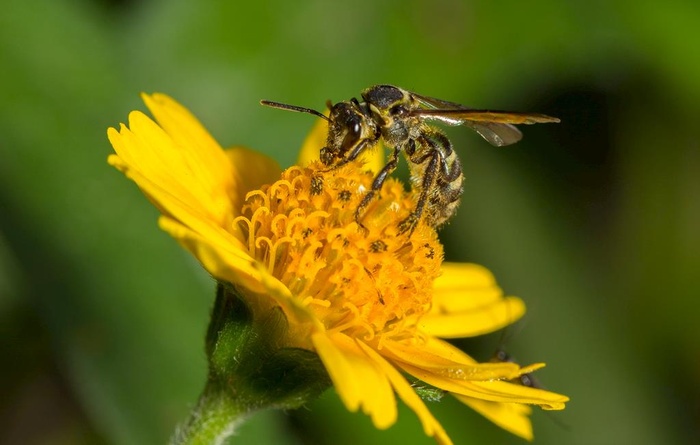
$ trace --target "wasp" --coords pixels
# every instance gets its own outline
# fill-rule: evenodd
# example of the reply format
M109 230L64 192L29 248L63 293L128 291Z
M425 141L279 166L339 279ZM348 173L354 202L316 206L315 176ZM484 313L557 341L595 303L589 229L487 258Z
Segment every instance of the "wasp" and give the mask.
M437 228L446 223L456 211L463 191L464 177L461 164L451 142L443 132L431 124L437 122L453 126L464 125L472 129L494 146L505 146L518 142L523 135L513 124L558 123L559 119L542 114L473 109L451 102L422 95L391 85L377 85L366 89L361 93L362 103L355 98L334 104L326 102L330 111L328 117L313 109L263 100L260 104L282 109L313 114L327 120L329 128L326 146L321 149L320 158L323 164L335 168L354 160L365 151L374 147L381 139L392 152L386 164L376 175L371 186L356 210L356 219L360 225L363 212L388 177L397 168L401 152L408 160L412 186L418 194L415 210L400 224L400 232L413 231L422 217L428 225Z

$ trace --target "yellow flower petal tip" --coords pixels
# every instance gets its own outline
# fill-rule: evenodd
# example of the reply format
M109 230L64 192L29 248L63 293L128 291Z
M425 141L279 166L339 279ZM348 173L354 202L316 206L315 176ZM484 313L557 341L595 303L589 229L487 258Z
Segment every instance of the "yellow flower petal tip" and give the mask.
M277 340L280 346L306 349L318 354L347 409L366 412L378 428L387 428L396 421L396 394L417 414L427 434L443 445L452 442L406 379L407 374L458 398L500 426L525 438L531 437L528 403L558 410L567 399L556 394L507 382L536 369L536 365L523 368L513 363L480 363L438 337L460 337L496 331L523 316L526 305L517 297L505 297L489 271L479 265L443 263L443 249L433 228L420 222L411 233L400 231L400 223L415 209L416 194L407 193L402 183L389 178L357 219L357 208L372 184L376 167L362 160L331 169L312 159L325 142L324 123L318 123L301 150L303 163L280 172L275 162L250 150L240 148L224 151L190 112L166 94L142 95L157 122L136 111L129 115L129 126L107 131L115 152L107 161L135 181L163 214L160 225L188 249L217 280L233 284L259 316L271 310L282 310L290 326L285 337Z

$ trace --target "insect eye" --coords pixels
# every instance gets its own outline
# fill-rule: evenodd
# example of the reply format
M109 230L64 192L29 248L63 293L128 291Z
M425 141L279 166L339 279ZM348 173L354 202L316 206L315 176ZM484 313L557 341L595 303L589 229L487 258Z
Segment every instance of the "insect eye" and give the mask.
M351 132L354 134L359 135L361 132L361 127L360 123L356 122L352 127Z
M397 116L401 116L406 115L408 111L404 106L400 105L396 105L390 109L390 114Z

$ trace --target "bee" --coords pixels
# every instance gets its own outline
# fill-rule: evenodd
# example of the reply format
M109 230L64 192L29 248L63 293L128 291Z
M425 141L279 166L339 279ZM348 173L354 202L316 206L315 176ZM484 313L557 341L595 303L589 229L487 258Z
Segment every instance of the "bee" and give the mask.
M356 210L356 220L360 223L364 211L389 176L397 168L401 152L408 161L412 186L418 194L415 210L399 225L401 232L412 232L422 218L430 227L439 228L456 213L463 190L464 177L461 164L451 142L443 132L430 123L437 122L453 126L464 125L472 129L494 146L505 146L518 142L523 134L512 124L558 123L559 119L542 114L472 109L458 104L414 93L392 85L377 85L366 89L361 94L363 103L354 98L334 104L327 102L330 112L328 118L316 110L264 100L261 104L277 108L313 114L327 120L330 124L326 145L320 152L320 158L323 164L335 168L354 160L365 151L374 147L381 139L392 152L386 164L376 175L371 186Z

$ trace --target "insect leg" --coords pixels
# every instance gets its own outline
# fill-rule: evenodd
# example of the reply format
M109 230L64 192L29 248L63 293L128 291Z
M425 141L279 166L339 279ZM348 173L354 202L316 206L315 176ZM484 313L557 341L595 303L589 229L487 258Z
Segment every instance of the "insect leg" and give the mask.
M378 139L370 140L372 139L365 139L360 142L356 144L350 152L337 163L334 167L339 167L344 165L354 160L366 150L370 148L375 145Z
M409 156L412 173L415 179L423 178L422 190L428 195L421 195L422 200L415 213L415 218L423 218L428 225L436 228L440 226L454 214L463 192L463 183L464 179L461 164L448 138L440 131L433 129L426 129L417 141L422 147L417 156ZM439 153L437 166L434 173L435 177L434 182L427 182L428 162L434 151Z
M416 207L412 213L404 220L399 225L401 232L412 232L415 228L419 221L430 193L432 194L439 166L442 164L444 169L445 161L443 155L437 148L434 143L427 138L422 137L419 143L425 147L428 147L427 153L420 156L409 158L411 162L420 165L427 161L428 163L423 172L421 190Z
M364 228L360 221L361 217L363 211L371 201L378 190L380 190L387 177L397 168L400 150L397 146L394 150L388 162L380 171L373 180L371 188L363 198L355 213L355 219L360 226Z

